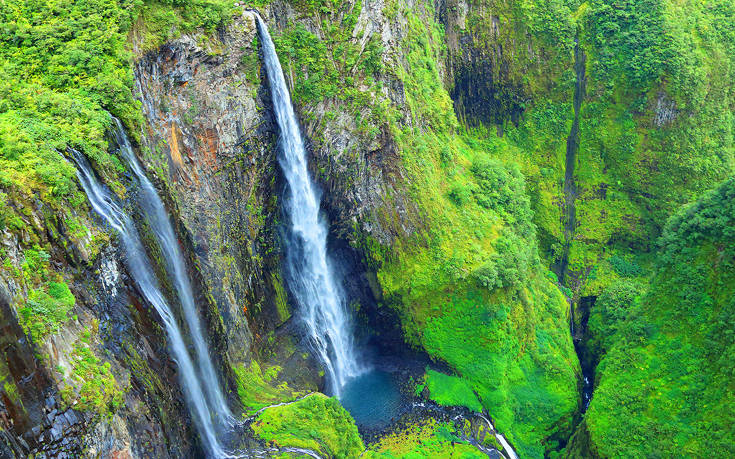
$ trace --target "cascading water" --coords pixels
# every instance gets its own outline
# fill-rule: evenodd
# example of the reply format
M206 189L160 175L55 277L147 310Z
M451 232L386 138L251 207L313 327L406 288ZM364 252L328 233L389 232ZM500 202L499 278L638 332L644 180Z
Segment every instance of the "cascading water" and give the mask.
M293 109L281 66L266 25L259 16L255 14L261 38L264 60L278 124L280 128L280 140L282 153L278 159L288 184L288 194L284 204L289 224L286 241L286 264L290 286L299 306L314 348L326 368L333 393L339 397L343 386L348 379L359 374L361 370L356 358L350 321L341 287L335 280L327 253L327 226L319 212L320 194L308 173L305 147Z
M217 437L209 406L202 389L202 385L173 314L157 283L156 278L137 231L132 220L115 201L109 191L100 184L86 159L79 152L73 152L73 157L78 167L77 176L93 207L120 236L126 256L125 260L131 275L143 295L159 314L166 330L170 346L179 370L180 381L187 399L194 420L207 451L214 457L227 457Z
M168 273L174 283L183 310L183 314L196 352L198 369L209 404L219 422L232 423L234 419L226 403L219 384L219 379L212 363L193 299L193 292L182 253L166 210L156 190L143 171L134 153L120 121L113 118L115 125L114 135L122 155L129 164L139 183L142 197L138 200L162 250Z

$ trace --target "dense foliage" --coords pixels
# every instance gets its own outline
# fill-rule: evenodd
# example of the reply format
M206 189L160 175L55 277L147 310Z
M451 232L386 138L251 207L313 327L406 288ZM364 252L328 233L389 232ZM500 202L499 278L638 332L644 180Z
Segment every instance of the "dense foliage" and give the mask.
M407 343L427 352L446 372L428 369L419 391L439 403L488 412L522 457L556 456L572 432L579 404L579 365L570 340L568 297L594 299L580 356L594 370L596 392L568 454L596 454L602 457L735 456L735 333L735 180L735 101L735 4L730 0L472 0L467 9L456 0L441 3L385 1L382 21L399 23L405 35L362 34L363 1L295 0L273 37L303 122L317 124L310 139L317 144L335 119L371 144L382 136L395 148L401 170L387 200L354 235L378 281L384 305L398 312ZM17 236L21 251L12 255L0 247L1 268L19 288L14 302L22 328L39 345L76 319L73 276L51 260L59 223L93 255L107 236L89 231L80 215L86 201L75 184L74 167L62 158L70 147L83 152L118 193L125 192L115 181L124 168L106 149L111 113L132 128L143 122L133 91L132 60L188 30L215 55L221 45L210 38L237 11L232 0L0 0L0 232ZM252 426L259 438L283 446L310 448L326 456L357 457L365 449L353 421L336 400L318 394L261 412ZM68 366L55 369L66 382L62 398L80 409L105 414L118 409L124 396L108 364L95 355L92 334L86 331L67 354ZM407 427L368 447L365 457L475 456L476 452L447 424L431 422ZM278 381L279 366L261 368L255 361L233 369L245 414L301 395ZM565 192L565 170L573 122L579 125L579 142L573 162L573 193ZM375 223L394 232L390 248L360 231ZM258 83L258 55L243 56L246 79ZM397 215L389 199L410 201L408 215ZM559 270L562 259L569 261L563 287L548 268ZM285 291L277 291L281 320L289 319ZM15 401L19 389L3 377L3 394ZM575 221L565 221L564 204L573 202ZM725 180L722 185L681 211L676 210ZM339 151L332 156L356 156L361 152ZM474 74L468 81L452 80L459 74ZM257 0L246 4L261 7L269 1Z
M113 171L122 169L116 158L108 154L105 134L111 123L110 114L115 115L130 126L140 122L139 102L133 98L132 54L127 50L127 35L134 20L144 24L155 24L158 28L146 43L155 45L182 31L200 28L210 31L223 22L229 11L222 2L199 0L191 1L143 2L139 0L44 1L24 0L0 3L0 185L5 195L39 193L44 201L59 208L62 202L68 207L78 206L83 201L75 192L73 167L61 158L69 147L79 150L96 161L99 167L114 177ZM155 14L166 7L166 20Z
M279 446L311 449L326 457L338 457L343 458L358 457L364 449L363 442L351 417L336 399L327 397L322 394L314 394L289 404L270 408L263 411L252 426L256 434L265 441L272 442Z
M514 164L493 159L493 151L459 126L447 91L442 85L437 64L443 59L443 30L434 22L429 29L420 17L404 12L410 20L399 75L405 86L412 124L402 124L397 116L391 127L398 141L402 162L408 174L407 191L420 208L423 231L413 239L396 242L390 251L372 250L372 255L381 267L378 274L387 303L399 311L407 339L426 350L435 359L446 362L460 378L428 373L429 394L437 401L488 410L522 455L540 457L558 447L552 430L571 432L571 418L577 407L576 378L578 367L566 326L566 301L544 274L537 255L535 229L522 175ZM438 389L437 381L453 382Z
M733 378L735 371L735 302L735 178L729 180L670 219L660 240L660 250L656 265L656 274L647 293L637 303L634 293L617 291L609 295L603 315L618 315L618 309L627 309L623 318L614 321L612 340L607 339L607 352L597 369L598 386L586 417L590 438L598 454L603 457L668 456L675 455L729 457L735 454L735 404Z
M584 356L580 356L593 368L597 366L602 356L610 350L616 339L616 334L626 319L637 307L637 303L644 290L640 284L632 281L624 280L614 284L607 288L597 299L591 310L587 325L587 329L583 348Z
M3 2L0 6L0 119L0 184L6 191L40 192L45 200L53 205L58 199L69 197L76 188L73 184L73 168L60 158L68 147L74 147L107 164L113 163L106 152L105 131L110 121L108 110L128 120L138 118L137 105L132 96L132 75L125 46L124 28L130 18L116 0L103 0L84 2L64 1L48 2L29 0L18 2Z

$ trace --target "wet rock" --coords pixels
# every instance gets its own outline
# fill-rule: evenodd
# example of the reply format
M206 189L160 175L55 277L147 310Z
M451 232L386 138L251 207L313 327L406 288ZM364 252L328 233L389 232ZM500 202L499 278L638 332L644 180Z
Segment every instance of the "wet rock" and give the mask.
M56 406L56 402L54 396L50 396L45 399L45 408L49 413Z
M192 79L193 75L193 70L187 67L178 67L170 76L176 84L181 85L186 83Z
M66 410L68 411L64 412L64 416L68 425L73 425L80 421L78 419L73 410Z
M57 426L53 426L50 431L50 434L54 441L57 441L62 438L63 431L59 428Z

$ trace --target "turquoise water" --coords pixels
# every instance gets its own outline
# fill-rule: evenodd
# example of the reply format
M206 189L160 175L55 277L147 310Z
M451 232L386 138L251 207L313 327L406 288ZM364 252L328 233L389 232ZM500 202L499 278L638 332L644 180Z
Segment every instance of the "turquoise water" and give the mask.
M391 420L399 415L402 403L402 397L395 379L391 374L381 371L374 370L351 379L343 387L340 401L353 417L358 425L369 428L380 428L389 424Z

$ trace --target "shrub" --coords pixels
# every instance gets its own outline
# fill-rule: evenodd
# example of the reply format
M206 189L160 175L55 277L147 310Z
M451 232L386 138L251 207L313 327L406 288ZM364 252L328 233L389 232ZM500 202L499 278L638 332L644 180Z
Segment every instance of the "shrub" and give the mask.
M527 281L532 269L538 261L534 244L529 244L510 231L504 231L502 237L497 240L494 246L496 252L491 256L491 260L473 272L472 276L479 287L488 289L517 287L522 285Z
M452 185L452 186L448 194L449 199L456 205L461 207L469 201L472 197L472 190L467 184L461 183L456 183Z
M516 164L504 164L498 160L483 156L477 157L470 168L476 178L479 186L475 191L475 198L481 206L495 211L506 218L511 225L523 236L531 236L535 231L531 222L532 214L528 197L526 193L524 179Z
M277 445L283 447L295 447L312 449L327 457L357 457L364 450L364 445L352 418L336 399L317 393L290 404L269 408L262 412L253 425L253 429L258 436L266 441L272 441Z
M616 333L623 322L637 303L643 291L642 285L626 280L612 285L603 291L594 304L590 312L588 323L587 343L585 349L589 354L591 365L596 366L600 359L612 346L616 338Z
M427 370L427 386L429 390L431 399L444 406L463 406L473 411L482 411L482 405L478 399L468 381L459 377L447 375L433 370Z
M473 276L478 286L490 290L501 284L500 279L499 281L497 268L494 263L487 263L473 272Z
M630 261L629 257L622 257L618 255L613 255L615 256L610 257L609 261L616 273L622 276L627 277L634 277L639 276L643 274L643 270L638 264L633 261Z
M38 290L31 290L25 305L19 309L19 319L26 332L31 334L34 340L39 341L49 334L58 332L61 324L69 319L68 314L75 304L75 299L65 282L48 282L44 289Z
M71 385L67 385L61 393L65 403L70 404L74 401L78 402L74 409L82 411L91 411L103 415L110 415L123 405L123 394L110 370L111 366L109 362L104 362L96 356L90 348L81 342L77 342L74 347L69 357L72 365L70 379Z

